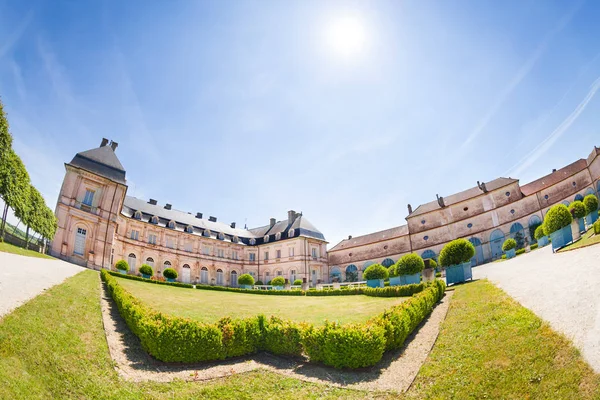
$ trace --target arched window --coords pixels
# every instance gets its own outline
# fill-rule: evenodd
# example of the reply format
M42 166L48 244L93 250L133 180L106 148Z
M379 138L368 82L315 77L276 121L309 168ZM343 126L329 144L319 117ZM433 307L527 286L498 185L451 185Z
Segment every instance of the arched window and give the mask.
M264 238L264 243L270 242L269 241L269 235L265 235Z
M216 284L219 285L223 285L223 271L221 269L217 269L217 275Z
M290 274L289 279L291 284L293 284L293 283L296 279L296 270L290 270Z
M491 233L490 238L490 244L492 259L496 259L501 257L503 253L502 249L502 245L504 241L504 234L501 230L497 229Z
M132 253L131 252L128 256L128 262L130 271L135 271L136 269L136 255Z
M586 196L591 194L594 195L594 190L592 188L588 188L585 193Z
M577 194L574 199L574 201L583 201L583 196L581 194Z
M275 239L276 241L281 239L281 234L279 231L277 234L276 232Z
M346 282L354 282L358 281L358 268L353 264L347 266L345 271L346 275Z
M201 270L201 283L206 284L208 284L208 270L206 267L202 267Z
M170 222L169 220L168 227L168 228L173 229L175 229L175 221L171 220Z
M331 282L341 282L341 273L340 269L336 266L334 266L331 270L330 276L331 280Z
M171 267L171 265L170 261L164 261L163 266L163 272L164 270L165 269Z
M421 258L425 260L426 259L436 259L436 254L433 250L429 249L427 250L426 250L421 254Z
M185 230L188 233L193 233L193 227L190 225L188 225Z
M475 248L475 254L471 260L471 265L473 266L482 264L484 262L482 244L480 239L475 237L473 237L469 239L469 241Z
M562 205L563 204L568 207L570 204L571 203L567 200L563 200L565 201L562 201Z
M237 287L237 279L238 279L237 275L238 275L236 271L231 271L230 274L230 286L235 287Z
M387 268L395 264L395 262L390 258L385 258L381 263L381 265Z
M517 249L520 249L524 247L525 232L523 227L520 223L516 222L516 223L512 224L510 230L510 236L517 241Z
M368 261L363 264L362 272L363 271L367 269L365 268L367 268L371 265L375 264L375 262L373 261Z
M154 262L153 258L149 257L146 260L146 264L152 267L154 267Z
M157 216L154 216L152 217L150 222L153 224L158 224L159 220Z
M136 211L134 214L134 219L139 220L141 220L142 214L140 211Z
M256 245L256 240L255 238L251 238L249 241L250 245Z
M295 231L294 233L294 229L290 229L288 232L288 236L289 238L294 237Z

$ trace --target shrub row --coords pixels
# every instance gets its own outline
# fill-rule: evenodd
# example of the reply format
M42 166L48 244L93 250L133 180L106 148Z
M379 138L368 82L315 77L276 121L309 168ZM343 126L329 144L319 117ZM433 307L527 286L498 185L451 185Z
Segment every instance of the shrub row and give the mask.
M194 362L223 359L257 352L263 350L278 355L296 356L305 355L309 360L338 368L359 368L375 365L381 358L384 351L401 347L407 337L433 309L434 305L441 299L445 290L445 282L437 280L428 285L426 289L403 302L362 324L347 324L327 323L319 328L305 323L297 323L274 317L267 318L262 315L243 319L223 318L215 323L209 324L159 313L146 306L126 291L108 271L102 269L101 276L120 313L133 333L140 339L143 348L156 359L167 362Z
M600 219L598 220L593 224L594 232L596 234L600 234Z
M133 275L128 275L119 273L112 271L103 270L111 275L126 279L141 281L149 283L173 286L187 288L193 288L193 285L184 283L176 282L171 282L163 281L148 279L141 277Z
M517 255L517 256L525 253L525 249L518 249L517 251L516 249L515 255Z
M539 245L538 243L535 243L530 246L531 250L533 250L537 249Z

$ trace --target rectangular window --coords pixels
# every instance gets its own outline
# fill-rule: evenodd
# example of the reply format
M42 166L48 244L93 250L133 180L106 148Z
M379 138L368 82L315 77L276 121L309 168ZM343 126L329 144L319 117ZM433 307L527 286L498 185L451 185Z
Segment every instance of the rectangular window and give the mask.
M210 255L210 247L208 246L203 246L203 250L202 250L204 255Z
M312 248L312 256L313 258L317 258L317 250L316 248Z
M253 277L255 277L255 273L256 272L252 271L248 273Z
M224 250L222 249L217 249L217 256L223 258L224 258Z
M167 236L166 239L166 247L170 248L174 248L175 246L175 242L173 238Z
M293 257L294 255L294 249L295 248L291 247L289 249L289 257Z
M153 234L149 234L148 239L148 243L151 244L156 245L157 241L157 236Z
M281 250L276 250L276 258L279 259L281 258Z
M277 271L277 276L282 276L282 271Z
M232 259L237 260L238 258L238 252L234 250L233 252L232 250Z
M86 191L83 202L82 203L91 207L93 202L93 198L95 193L95 191L88 189L86 189Z
M188 242L184 244L184 250L187 252L192 252L193 248L193 244L190 242Z
M264 260L268 260L269 258L269 252L264 252Z
M254 262L256 261L256 253L249 253L249 261Z
M137 230L132 230L131 233L131 239L135 240L139 240L139 231Z

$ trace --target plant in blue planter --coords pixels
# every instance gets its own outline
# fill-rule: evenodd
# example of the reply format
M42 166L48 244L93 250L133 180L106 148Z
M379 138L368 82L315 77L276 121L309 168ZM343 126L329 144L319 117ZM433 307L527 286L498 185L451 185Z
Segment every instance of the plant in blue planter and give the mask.
M397 286L401 284L400 282L400 278L398 275L396 266L398 265L394 264L387 268L388 272L389 280L389 285L392 286Z
M553 251L565 246L573 240L571 225L573 218L567 207L563 204L556 204L549 209L544 219L543 228L545 234L549 236L552 244Z
M367 281L367 286L374 288L380 287L384 287L384 280L388 278L388 271L385 267L380 264L373 264L366 269L363 274L364 279Z
M283 290L285 285L285 278L284 278L281 276L276 276L271 282L271 284L275 290Z
M506 240L505 241L502 246L502 250L506 253L506 258L509 259L515 257L516 253L516 251L517 243L515 239L510 238Z
M249 274L243 274L238 277L238 282L237 282L240 287L244 289L252 289L255 282L253 277Z
M175 281L178 276L178 274L176 270L172 268L166 268L163 272L163 276L170 282L175 282Z
M590 194L585 197L583 201L586 211L585 221L590 228L598 219L598 208L599 204L598 199L594 194Z
M116 262L115 267L119 273L120 272L122 274L126 274L128 269L129 269L129 266L126 260L120 260Z
M401 285L415 284L419 284L421 279L421 273L425 266L423 259L418 255L414 253L409 253L400 258L396 264L396 272L399 276Z
M584 218L586 214L586 209L582 201L575 201L569 205L569 210L573 218L573 231L574 239L578 239L580 233L585 232L585 222Z
M445 245L440 253L439 260L440 264L446 269L446 280L447 284L453 284L463 282L469 279L472 279L471 260L475 253L475 248L467 239L456 239Z
M153 274L153 270L151 266L147 264L142 264L140 268L139 267L139 272L141 273L143 278L149 279Z
M548 237L545 232L542 224L535 229L534 236L537 241L539 247L542 247L548 245L549 241L548 242Z

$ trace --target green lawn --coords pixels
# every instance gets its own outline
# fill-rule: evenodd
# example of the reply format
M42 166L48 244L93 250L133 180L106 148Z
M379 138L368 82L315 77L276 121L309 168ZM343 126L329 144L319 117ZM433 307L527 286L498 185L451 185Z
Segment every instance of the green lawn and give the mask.
M190 318L203 322L214 322L224 316L245 317L262 313L267 316L274 315L299 322L308 322L318 325L323 324L326 319L343 323L364 321L390 307L404 301L407 297L392 298L372 297L362 295L342 296L285 296L263 295L180 288L164 285L159 285L119 278L119 283L132 294L156 310L169 314Z
M410 394L419 398L528 399L569 399L600 398L600 379L582 359L579 353L567 339L553 331L548 325L488 281L477 281L456 287L449 311L435 346L414 383Z
M583 237L578 241L559 250L558 252L573 250L578 248L590 246L591 245L600 243L600 235L594 235L593 227L581 236Z
M4 242L0 242L0 252L6 252L21 255L33 257L43 258L54 259L54 257L34 251L15 246L11 244Z

